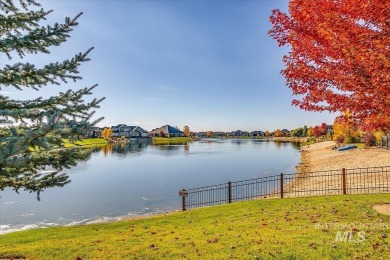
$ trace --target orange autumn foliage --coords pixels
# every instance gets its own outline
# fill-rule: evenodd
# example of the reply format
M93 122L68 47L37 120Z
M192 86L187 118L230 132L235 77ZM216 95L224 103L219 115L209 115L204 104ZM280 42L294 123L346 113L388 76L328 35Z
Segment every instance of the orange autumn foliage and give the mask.
M101 137L105 139L110 139L112 136L112 129L110 128L104 128L102 132L101 133Z
M190 130L189 126L186 125L183 129L183 132L185 136L189 137L190 135Z
M295 0L290 0L288 14L284 13L279 10L273 10L270 20L273 27L269 32L270 36L277 40L280 47L286 45L290 47L290 51L283 59L286 67L282 72L286 79L287 84L292 90L294 95L300 95L299 99L293 100L292 104L305 110L338 112L349 111L351 118L361 129L390 131L390 0L319 0L315 1Z

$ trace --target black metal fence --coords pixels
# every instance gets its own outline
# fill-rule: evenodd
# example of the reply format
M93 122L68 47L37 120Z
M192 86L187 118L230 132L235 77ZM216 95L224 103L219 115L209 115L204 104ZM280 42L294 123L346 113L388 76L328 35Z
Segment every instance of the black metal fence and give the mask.
M379 167L333 170L306 173L284 174L247 180L196 188L186 190L182 189L179 193L182 198L182 210L200 207L250 200L265 198L279 198L307 196L345 194L390 192L390 166Z

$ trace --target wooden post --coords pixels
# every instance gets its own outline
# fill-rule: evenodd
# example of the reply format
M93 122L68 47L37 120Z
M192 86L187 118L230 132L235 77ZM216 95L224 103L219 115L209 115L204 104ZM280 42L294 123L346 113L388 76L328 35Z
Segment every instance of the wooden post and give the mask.
M183 197L182 198L182 211L186 211L186 198L188 195L188 191L185 189L181 189L183 190L179 190L179 196Z
M182 197L182 211L186 211L186 197Z
M283 184L283 173L281 173L280 176L280 193L282 199L284 197Z
M231 203L232 201L232 184L229 180L228 185L228 203Z
M344 168L342 168L342 183L343 195L347 194L346 193L346 169Z

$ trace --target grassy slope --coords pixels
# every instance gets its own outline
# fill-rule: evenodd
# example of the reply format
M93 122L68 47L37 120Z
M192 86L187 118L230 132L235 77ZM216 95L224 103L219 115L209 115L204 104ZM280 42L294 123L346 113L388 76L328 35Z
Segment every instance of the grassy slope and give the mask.
M108 141L104 139L100 138L88 138L90 139L85 139L74 142L76 143L71 143L67 140L65 138L64 143L64 144L66 148L77 147L82 147L89 148L99 146L103 146L109 143L108 142Z
M345 224L354 223L378 225L382 223L390 225L390 216L380 215L371 209L372 204L390 202L390 193L379 195L356 195L286 199L274 199L237 203L176 213L164 216L106 224L51 228L19 232L0 236L0 258L23 257L30 259L74 259L78 256L87 259L176 259L186 257L192 259L225 259L229 258L250 259L298 259L362 259L368 257L376 259L390 255L389 240L384 234L388 233L390 226L386 229L378 229L366 230L366 240L360 243L342 242L335 242L337 229L318 229L315 224L336 222Z
M173 137L169 138L165 137L153 137L153 143L156 144L180 144L188 142L191 142L191 138L189 137Z

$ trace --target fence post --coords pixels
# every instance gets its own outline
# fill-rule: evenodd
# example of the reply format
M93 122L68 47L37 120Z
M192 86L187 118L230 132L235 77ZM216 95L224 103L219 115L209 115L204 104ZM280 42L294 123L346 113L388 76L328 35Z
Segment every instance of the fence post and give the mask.
M228 203L231 203L232 201L232 184L229 180L228 185Z
M182 211L186 211L186 197L182 197Z
M183 197L182 198L182 211L186 211L186 198L188 195L188 191L185 189L181 189L183 190L179 190L179 196Z
M281 173L280 176L280 193L282 199L284 197L283 184L283 173Z
M346 193L346 169L344 168L342 168L342 183L343 195L347 194Z

